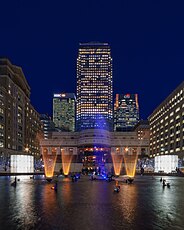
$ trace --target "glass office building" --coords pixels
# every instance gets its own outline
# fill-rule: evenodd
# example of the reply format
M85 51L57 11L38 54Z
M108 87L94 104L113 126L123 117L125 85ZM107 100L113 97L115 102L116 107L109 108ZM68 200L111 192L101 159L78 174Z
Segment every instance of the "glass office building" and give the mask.
M76 101L75 94L73 93L63 93L59 94L54 94L53 101L53 121L55 125L55 128L57 128L61 130L62 131L75 131L75 105Z
M139 121L139 109L138 98L138 94L116 94L116 97L114 105L114 131L131 131L134 127Z
M78 131L86 129L96 128L109 130L113 130L113 106L112 73L112 62L110 46L106 43L95 43L84 43L80 44L78 56L77 61L77 99L76 122L76 126Z

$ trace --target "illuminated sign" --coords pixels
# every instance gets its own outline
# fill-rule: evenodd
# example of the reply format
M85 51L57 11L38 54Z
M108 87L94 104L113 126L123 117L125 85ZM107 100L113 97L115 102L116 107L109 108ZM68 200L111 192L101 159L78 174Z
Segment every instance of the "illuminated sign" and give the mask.
M54 94L54 97L66 97L66 94Z
M54 94L54 97L61 97L60 94Z
M130 98L130 94L126 94L125 96L124 94L124 98Z

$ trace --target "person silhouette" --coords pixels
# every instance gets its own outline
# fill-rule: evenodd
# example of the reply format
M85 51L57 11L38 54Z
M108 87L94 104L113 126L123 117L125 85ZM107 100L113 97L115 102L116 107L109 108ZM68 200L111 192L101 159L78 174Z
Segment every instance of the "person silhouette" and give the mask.
M163 186L164 186L168 185L166 183L166 181L167 180L163 179Z
M15 177L14 182L11 183L11 187L12 186L16 187L17 183L17 177Z

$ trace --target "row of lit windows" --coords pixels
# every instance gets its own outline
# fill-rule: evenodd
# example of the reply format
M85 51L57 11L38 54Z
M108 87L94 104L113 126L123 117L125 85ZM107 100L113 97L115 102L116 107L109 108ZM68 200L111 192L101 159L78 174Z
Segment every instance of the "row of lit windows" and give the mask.
M102 102L106 102L104 101L105 100L101 101L101 103L101 104L96 103L96 101L94 102L89 103L91 102L83 103L81 103L80 107L83 108L93 108L95 105L95 108L98 107L96 108L100 107L98 108L103 107L107 107L110 105L106 103L103 103Z
M78 88L83 88L96 87L100 89L104 86L108 86L111 87L111 84L108 84L107 81L103 80L105 81L101 80L99 81L95 80L95 81L91 83L90 80L85 80L87 81L81 81L79 86L78 84Z
M109 63L109 59L105 58L101 58L97 59L93 58L89 58L86 60L81 60L78 64L78 66L83 66L88 65L95 66L99 65L103 67L104 66L105 66L109 65L110 61Z
M78 70L78 72L83 71L85 71L85 76L90 76L90 72L91 73L95 70L98 75L102 75L103 77L103 73L105 75L106 73L106 76L108 72L110 75L111 71L110 73L109 68L108 66L103 66L100 64L101 65L97 64L99 65L89 65L81 66Z
M107 84L107 81L99 80L101 81L97 81L91 82L94 84L90 84L92 83L88 81L90 80L84 80L86 81L81 81L79 86L78 84L78 88L84 88L85 85L85 89L87 87L96 87L100 89L101 89L101 87L105 86L103 85L111 87L111 84ZM105 85L106 84L108 85Z
M81 59L86 58L87 58L91 56L97 57L102 56L106 57L110 57L110 49L106 50L98 50L84 49L80 50L79 48L79 55L78 59L83 58Z
M179 90L181 91L179 92L174 96L172 97L174 98L170 99L170 101L166 103L165 104L162 108L151 117L150 118L150 123L151 125L153 121L154 122L157 120L167 112L170 110L179 103L183 100L183 90Z
M97 109L99 110L92 109L88 109L88 110L81 109L81 113L85 113L84 112L87 114L94 113L107 113L109 112L105 109L99 109L101 110Z
M182 119L184 116L184 114L182 114L183 117L179 116L181 115L179 113L175 118L172 118L169 122L169 123L173 123L172 122L180 120L181 117ZM154 126L149 129L151 130L155 128L157 127L155 126L161 126L159 125L163 123L163 118L161 121L153 125ZM165 125L166 127L168 124L168 122L166 122ZM162 126L157 129L159 130L161 128L163 128L163 126ZM168 115L165 119L166 121L168 119ZM172 116L173 116L173 114L169 115Z
M90 87L86 88L88 87L84 87L78 88L77 93L77 95L80 95L84 97L85 96L94 96L92 97L96 96L99 97L103 96L112 95L112 89L108 89L110 88L106 86L106 87L97 88L97 85L95 88Z
M101 59L105 60L103 59L107 60L111 60L110 56L108 55L80 55L80 57L78 59L79 62L83 62L90 59L91 60L92 59L99 60L100 62Z
M109 106L103 106L99 107L95 106L96 107L92 106L88 106L87 108L84 106L79 106L79 108L78 106L76 110L77 112L77 113L81 111L85 111L83 112L88 111L93 111L91 110L95 111L108 110L110 112L112 112L112 108Z
M175 126L175 130L174 131L174 126L173 126L168 129L162 130L163 129L157 129L157 133L156 130L152 131L154 132L150 132L150 136L153 136L153 139L155 137L154 134L161 135L162 135L164 130L165 135L167 135L169 131L170 135L171 134L175 132L176 132L176 134L180 132L180 129L182 129L182 126L179 125L179 123Z

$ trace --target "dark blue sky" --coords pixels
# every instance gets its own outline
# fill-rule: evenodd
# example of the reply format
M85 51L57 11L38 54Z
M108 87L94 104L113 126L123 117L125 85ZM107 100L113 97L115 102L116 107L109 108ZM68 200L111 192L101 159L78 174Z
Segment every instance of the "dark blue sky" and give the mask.
M31 88L31 101L33 105L39 113L52 113L52 97L53 93L66 92L76 92L76 62L78 46L79 42L97 41L102 42L109 42L112 50L113 64L114 93L139 93L140 115L142 119L146 119L152 112L184 79L184 1L154 0L52 0L0 0L0 56L9 58L11 62L22 67L28 82Z

